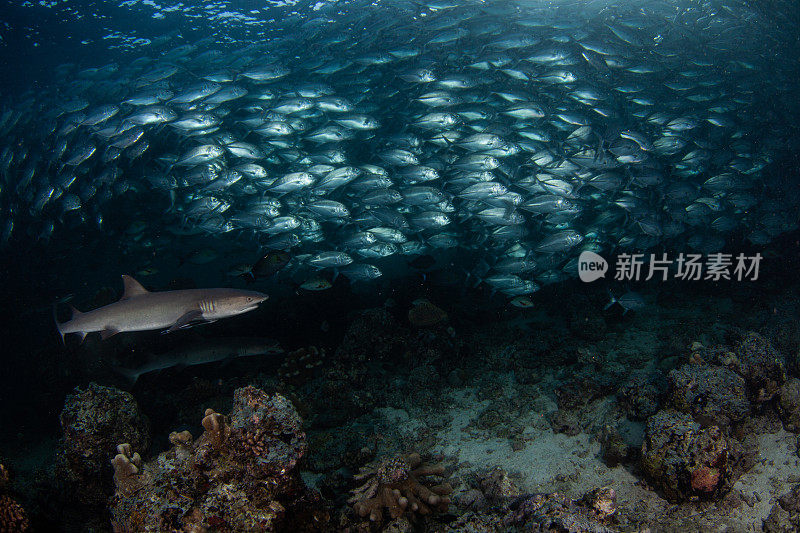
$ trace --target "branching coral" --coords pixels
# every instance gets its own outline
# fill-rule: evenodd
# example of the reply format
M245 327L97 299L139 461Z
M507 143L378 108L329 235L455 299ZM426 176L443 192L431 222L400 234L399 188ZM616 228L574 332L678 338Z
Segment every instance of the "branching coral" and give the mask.
M372 463L362 468L354 478L358 481L367 481L352 491L353 495L348 501L359 516L368 518L374 522L382 522L384 509L388 509L390 518L394 520L408 511L422 515L446 511L450 500L448 496L453 490L447 482L430 486L430 482L423 479L431 476L442 477L445 469L441 464L435 465L423 463L419 454L412 453L393 457L380 462Z

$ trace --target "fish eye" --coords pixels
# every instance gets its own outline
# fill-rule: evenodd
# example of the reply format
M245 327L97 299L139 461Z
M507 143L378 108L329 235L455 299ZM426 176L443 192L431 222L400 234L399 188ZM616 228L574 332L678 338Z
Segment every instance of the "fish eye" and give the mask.
M248 297L247 300L249 302L250 302L254 299L252 297Z

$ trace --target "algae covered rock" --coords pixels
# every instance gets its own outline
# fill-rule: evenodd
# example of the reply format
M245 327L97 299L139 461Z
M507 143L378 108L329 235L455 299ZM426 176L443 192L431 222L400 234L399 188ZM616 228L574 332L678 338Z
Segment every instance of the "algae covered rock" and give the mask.
M685 365L669 373L670 391L670 398L674 407L684 412L692 414L696 420L706 425L715 425L725 428L744 419L750 412L750 404L747 397L745 380L733 371L720 366L704 365Z
M657 412L667 390L667 382L661 371L650 374L643 371L636 371L629 376L616 393L617 401L630 419L635 420L644 420Z
M776 395L780 387L786 379L786 362L784 356L774 348L766 338L756 333L750 332L736 346L734 351L735 357L731 365L736 372L743 376L747 383L752 401L758 403L768 401Z
M800 379L792 377L782 385L779 391L778 402L777 407L782 421L786 430L798 433L800 432Z
M641 465L644 472L656 488L660 489L669 500L674 502L703 499L715 499L728 489L732 483L728 462L729 444L722 430L718 426L702 427L692 419L691 415L667 408L648 418L645 438L642 448Z
M800 530L800 486L795 486L792 490L782 495L773 506L768 516L763 522L762 528L765 533L792 533Z
M614 516L616 512L616 493L611 487L602 487L591 491L576 501L560 493L538 494L527 495L512 504L504 519L504 528L500 531L559 531L605 533L611 533L618 530L614 523Z
M60 418L63 434L63 448L57 462L57 475L65 482L68 495L82 505L102 506L113 491L109 462L117 453L117 444L129 443L137 450L145 453L150 443L150 432L149 421L142 413L132 395L118 389L92 383L85 388L78 387L66 399Z

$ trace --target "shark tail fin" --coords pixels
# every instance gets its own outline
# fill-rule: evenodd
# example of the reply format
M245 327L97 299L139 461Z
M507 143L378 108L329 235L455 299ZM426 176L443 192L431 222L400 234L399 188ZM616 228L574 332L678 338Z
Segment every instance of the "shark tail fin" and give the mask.
M59 322L57 312L57 304L53 304L53 318L59 334L63 343L65 344L65 333L62 328L65 322ZM81 312L71 305L69 305L72 314L70 319L73 319L83 313ZM81 336L81 343L86 336L86 332L82 332L78 332Z
M53 303L53 318L59 334L61 338L63 344L65 344L64 332L61 328L62 323L59 323L57 313L57 305Z
M125 379L129 386L133 386L137 381L140 375L140 374L137 370L124 367L115 367L115 371L121 376Z

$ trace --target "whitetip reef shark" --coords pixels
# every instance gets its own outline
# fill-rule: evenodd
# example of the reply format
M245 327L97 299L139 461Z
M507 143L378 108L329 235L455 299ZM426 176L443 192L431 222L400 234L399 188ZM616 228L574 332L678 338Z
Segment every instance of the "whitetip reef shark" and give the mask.
M223 361L230 361L237 358L264 355L273 355L285 352L275 340L259 338L222 338L220 339L206 339L199 343L195 343L167 353L152 357L150 361L136 368L117 367L116 369L131 385L135 383L141 375L173 368L179 369L191 366L208 364Z
M56 325L63 342L65 334L78 333L82 341L88 333L99 331L103 340L121 332L144 331L161 329L170 332L200 323L210 323L219 319L239 315L255 309L269 297L261 292L224 288L193 289L150 292L131 276L123 275L124 293L119 301L87 312L81 312L72 307L72 319L59 323L54 311Z

